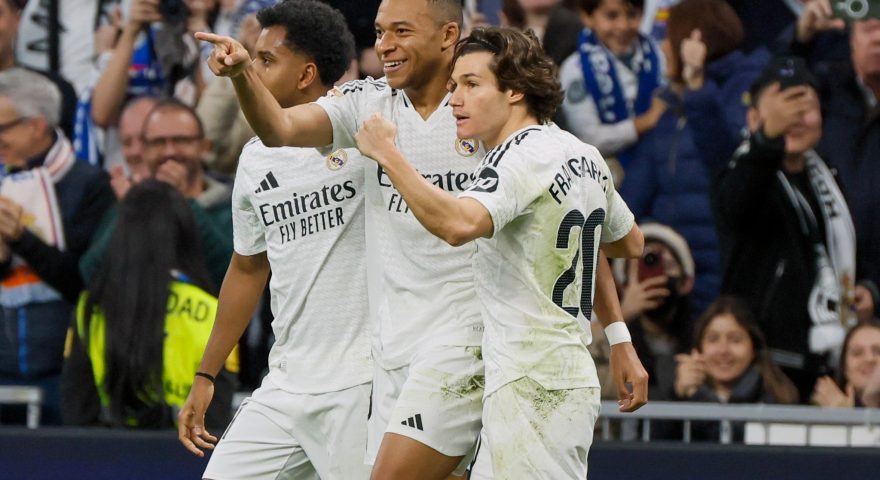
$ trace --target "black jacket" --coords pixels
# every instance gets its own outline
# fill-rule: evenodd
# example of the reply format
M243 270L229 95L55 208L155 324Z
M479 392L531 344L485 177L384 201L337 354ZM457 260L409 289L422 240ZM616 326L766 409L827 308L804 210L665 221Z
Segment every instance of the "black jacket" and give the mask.
M773 358L793 380L804 398L812 390L816 377L821 373L822 359L809 354L808 335L812 322L807 309L809 295L814 284L816 260L812 240L804 234L799 224L797 212L786 194L778 175L782 170L785 143L782 138L770 140L759 132L750 136L747 148L741 148L716 179L712 200L719 231L723 265L722 292L742 297L752 309L773 353ZM810 188L801 189L806 198L815 197ZM815 212L820 219L822 212Z

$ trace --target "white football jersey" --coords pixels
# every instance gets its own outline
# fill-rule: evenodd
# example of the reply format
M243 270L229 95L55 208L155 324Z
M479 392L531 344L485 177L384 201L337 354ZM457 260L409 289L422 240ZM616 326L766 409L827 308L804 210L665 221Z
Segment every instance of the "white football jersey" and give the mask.
M475 261L476 283L486 325L483 347L486 375L486 396L507 383L528 376L550 390L600 386L594 364L586 346L590 340L590 321L599 243L619 240L631 230L635 218L614 188L607 165L597 150L554 126L536 125L519 130L486 154L478 169L474 183L461 196L476 199L488 210L493 220L494 232L491 239L479 239Z
M368 253L382 270L381 275L370 272L371 282L378 281L382 284L370 290L379 324L374 346L377 361L387 370L409 364L412 354L429 345L479 345L482 337L482 317L474 288L473 257L476 247L472 244L454 248L430 233L419 223L389 179L374 161L367 160L366 177L368 238ZM367 79L346 83L318 101L328 114L333 126L333 148L356 147L355 135L368 117L377 112L397 125L397 144L404 155L431 183L453 194L458 194L469 186L482 152L477 141L457 138L454 118L447 97L426 121L421 117L403 91L390 88L384 80Z
M252 255L266 251L272 272L270 286L275 342L269 354L269 375L278 386L293 393L322 393L336 391L370 381L372 374L369 313L367 295L365 247L364 182L363 160L357 150L337 150L326 156L312 148L267 148L255 137L243 148L234 185L232 203L235 251L241 255Z

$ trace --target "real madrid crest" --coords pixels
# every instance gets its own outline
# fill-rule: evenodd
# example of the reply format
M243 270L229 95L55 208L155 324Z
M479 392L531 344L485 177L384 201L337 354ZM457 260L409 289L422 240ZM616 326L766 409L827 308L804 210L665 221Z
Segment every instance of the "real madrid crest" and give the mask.
M458 137L455 141L455 148L458 154L462 156L468 157L474 155L478 149L477 145L477 141L474 139L458 139Z
M338 149L326 157L326 161L327 167L331 170L338 170L344 166L348 162L348 157L347 152L343 149Z

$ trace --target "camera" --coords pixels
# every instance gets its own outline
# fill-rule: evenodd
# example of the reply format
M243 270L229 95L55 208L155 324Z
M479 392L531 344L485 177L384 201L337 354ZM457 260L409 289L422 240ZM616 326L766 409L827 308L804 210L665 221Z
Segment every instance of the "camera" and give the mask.
M638 280L642 282L648 279L665 275L665 269L661 257L658 253L651 251L647 251L639 261L638 268Z
M159 7L159 11L166 23L173 24L181 24L185 22L189 15L189 10L183 0L161 0Z

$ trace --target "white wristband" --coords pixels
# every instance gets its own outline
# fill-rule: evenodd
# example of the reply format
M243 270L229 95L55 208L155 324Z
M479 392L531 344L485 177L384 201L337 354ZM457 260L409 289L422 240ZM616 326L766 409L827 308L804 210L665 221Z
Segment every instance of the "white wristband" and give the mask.
M604 328L604 330L610 346L616 345L617 343L631 342L631 335L624 321L616 321Z

